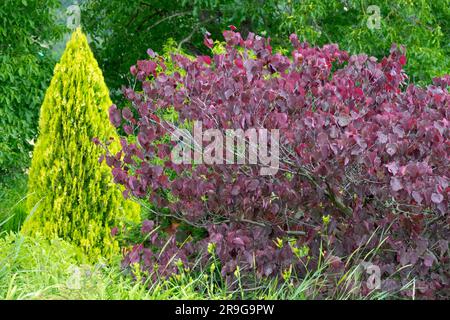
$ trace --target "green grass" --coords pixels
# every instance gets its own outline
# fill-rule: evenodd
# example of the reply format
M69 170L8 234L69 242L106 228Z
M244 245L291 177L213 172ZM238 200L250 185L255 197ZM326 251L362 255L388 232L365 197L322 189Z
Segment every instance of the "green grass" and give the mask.
M292 276L285 279L253 280L253 286L241 286L242 279L238 276L233 290L226 286L217 269L211 268L212 263L204 270L192 272L180 266L180 273L169 278L145 282L141 274L137 272L137 280L130 276L129 271L125 271L120 268L120 256L108 264L100 261L96 264L88 264L87 259L79 249L61 239L47 240L37 237L29 237L16 233L10 232L1 234L0 241L0 300L7 299L55 299L98 300L187 299L197 300L208 299L230 300L235 299L286 299L293 300L316 299L318 293L324 289L329 282L326 273L322 272L326 266L325 264L310 273L302 280ZM356 292L346 289L347 284L357 279L358 273L355 269L332 290L326 289L330 294L329 299L385 299L395 297L382 292L377 292L367 297L362 297Z
M214 275L209 270L202 272L194 273L184 270L180 274L167 279L161 279L153 283L135 280L119 268L119 258L109 266L100 262L95 265L85 264L87 260L77 248L61 240L48 240L26 237L16 233L9 233L0 239L0 299L100 299L104 300L129 299L232 299L236 298L253 299L281 299L286 298L283 289L274 281L262 284L252 290L229 290L223 285L218 285ZM289 298L302 299L307 298L307 291L316 279L309 282L305 281L302 285L292 290Z
M367 253L362 247L346 259L349 266L347 274L331 279L329 272L323 272L330 266L330 262L324 260L314 269L301 278L287 272L282 279L261 279L255 276L243 278L237 272L231 286L226 284L219 271L217 258L212 253L209 263L201 268L196 266L195 271L185 269L180 265L180 273L169 278L144 281L145 275L134 269L137 280L132 277L129 270L120 269L120 255L108 263L103 261L93 264L88 262L88 258L75 246L60 239L47 240L38 236L32 237L23 235L18 231L27 213L25 206L26 194L26 175L17 175L3 180L0 186L0 300L9 299L96 299L104 300L179 299L191 299L195 300L210 299L230 300L235 299L279 299L298 300L324 298L331 299L381 299L398 298L397 294L390 294L378 290L367 296L362 296L353 284L362 280L362 270L357 266L360 260L371 261L377 250Z
M23 174L13 174L15 175L3 176L0 180L0 231L18 231L27 215L26 201L27 193L27 176Z

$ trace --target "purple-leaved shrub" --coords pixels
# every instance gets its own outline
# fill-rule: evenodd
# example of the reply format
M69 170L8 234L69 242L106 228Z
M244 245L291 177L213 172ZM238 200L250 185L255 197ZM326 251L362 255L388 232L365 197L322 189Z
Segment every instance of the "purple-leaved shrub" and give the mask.
M273 52L269 40L250 33L245 40L233 28L224 32L225 44L223 52L191 59L180 54L173 54L169 62L176 66L175 71L166 73L165 60L149 49L149 60L142 60L130 68L140 89L124 88L124 95L130 104L121 110L114 105L109 109L111 122L128 134L121 139L122 149L118 154L106 153L106 161L112 169L116 182L126 188L125 195L148 200L180 223L205 228L208 232L206 238L183 247L175 239L176 229L170 241L158 241L156 234L127 251L124 264L139 263L145 270L154 271L155 261L173 267L160 270L176 273L174 254L188 264L192 253L205 251L209 243L214 243L223 276L232 276L238 265L241 273L256 270L259 276L276 276L292 266L299 273L305 272L305 263L313 267L321 256L331 258L333 270L345 270L343 259L357 250L372 252L371 261L381 268L381 285L383 290L395 290L415 278L416 295L438 298L449 294L450 282L449 257L450 221L449 210L450 180L450 95L448 91L450 75L435 80L425 89L409 83L402 68L406 61L405 49L393 45L389 55L380 61L364 54L351 56L332 44L317 48L299 42L295 33L290 37L293 47L291 56ZM260 175L260 164L174 164L169 157L174 145L167 137L176 127L188 125L201 120L205 129L234 129L263 128L280 130L279 171L273 175ZM167 120L160 114L172 107L178 116ZM154 247L171 249L155 255ZM206 36L205 43L210 49L214 42Z

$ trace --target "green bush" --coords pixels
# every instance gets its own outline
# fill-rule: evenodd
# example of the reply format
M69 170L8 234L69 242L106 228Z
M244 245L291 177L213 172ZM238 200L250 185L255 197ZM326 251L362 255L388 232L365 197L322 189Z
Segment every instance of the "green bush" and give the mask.
M78 29L73 34L60 61L55 68L53 78L45 96L41 110L39 126L39 137L36 143L30 171L28 207L30 215L25 222L22 231L27 234L42 234L49 238L60 237L77 245L90 257L94 259L101 255L109 257L119 250L118 245L111 235L111 228L120 225L122 219L136 220L139 215L139 206L133 202L124 200L120 190L114 186L112 176L108 167L98 161L102 150L91 141L95 138L103 140L115 138L111 146L113 150L118 147L118 138L114 128L109 124L107 108L112 104L100 69L90 49L85 35Z

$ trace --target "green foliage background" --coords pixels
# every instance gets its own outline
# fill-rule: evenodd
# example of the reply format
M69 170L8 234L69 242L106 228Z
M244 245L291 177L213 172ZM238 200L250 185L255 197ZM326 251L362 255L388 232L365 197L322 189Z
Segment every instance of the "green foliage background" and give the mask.
M405 70L414 83L428 84L433 77L450 73L450 0L399 0L395 1L383 0L355 0L333 1L307 0L304 1L288 1L280 22L280 30L295 32L305 41L320 45L333 42L338 43L340 47L354 54L365 53L380 58L388 54L392 43L406 45L408 61ZM371 5L379 7L380 21L379 28L369 28L368 24L374 21L376 13L370 9Z
M29 142L34 138L36 132L38 113L42 100L43 94L49 82L54 64L50 44L60 38L64 29L56 21L56 10L59 6L59 0L2 0L0 15L0 180L6 174L26 167L30 162L29 152L32 148Z
M81 249L94 259L100 256L109 257L118 251L118 242L111 237L111 227L120 227L121 219L137 220L139 216L139 207L132 202L124 200L119 188L113 183L111 171L104 163L100 164L98 160L104 150L92 143L92 139L98 137L102 142L114 137L115 142L110 146L111 150L117 149L118 137L108 118L108 109L112 103L100 69L90 49L85 35L78 29L73 34L60 61L55 68L53 77L44 99L39 122L39 137L36 144L29 176L29 192L28 205L30 213L21 230L28 234L42 234L50 238L60 237L78 245Z
M129 67L139 59L145 58L147 48L161 50L166 40L171 37L187 52L195 54L210 52L203 44L203 33L209 31L214 39L222 40L221 32L231 24L236 26L245 36L249 31L271 37L273 46L289 48L289 34L296 32L300 39L315 45L322 45L326 43L338 43L341 48L353 53L365 53L380 58L388 54L392 43L405 44L408 51L408 62L406 69L412 80L424 84L429 83L432 77L450 73L450 0L400 0L396 1L382 0L215 0L132 1L112 0L85 0L82 4L82 23L85 29L94 39L93 50L104 72L108 86L115 94L126 81L129 74ZM374 18L374 13L368 10L372 4L380 8L380 29L372 29L367 26L368 20Z

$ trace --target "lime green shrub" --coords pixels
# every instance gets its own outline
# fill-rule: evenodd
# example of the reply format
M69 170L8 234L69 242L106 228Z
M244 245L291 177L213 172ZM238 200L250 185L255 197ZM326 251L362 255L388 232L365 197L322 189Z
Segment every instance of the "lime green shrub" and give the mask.
M117 134L108 119L108 108L112 103L100 69L90 49L85 36L79 28L74 33L65 50L60 62L55 66L53 78L45 96L40 115L39 126L39 136L35 146L29 178L29 193L28 204L30 215L25 222L22 231L26 234L41 234L49 238L60 237L77 245L92 258L100 256L109 257L118 250L118 243L111 237L111 229L120 225L125 219L136 220L139 215L139 207L135 203L123 199L121 192L113 183L113 179L110 169L104 164L100 164L98 160L103 150L93 143L92 139L97 137L101 140L106 140L113 136L114 142L111 149L117 148L118 140Z

